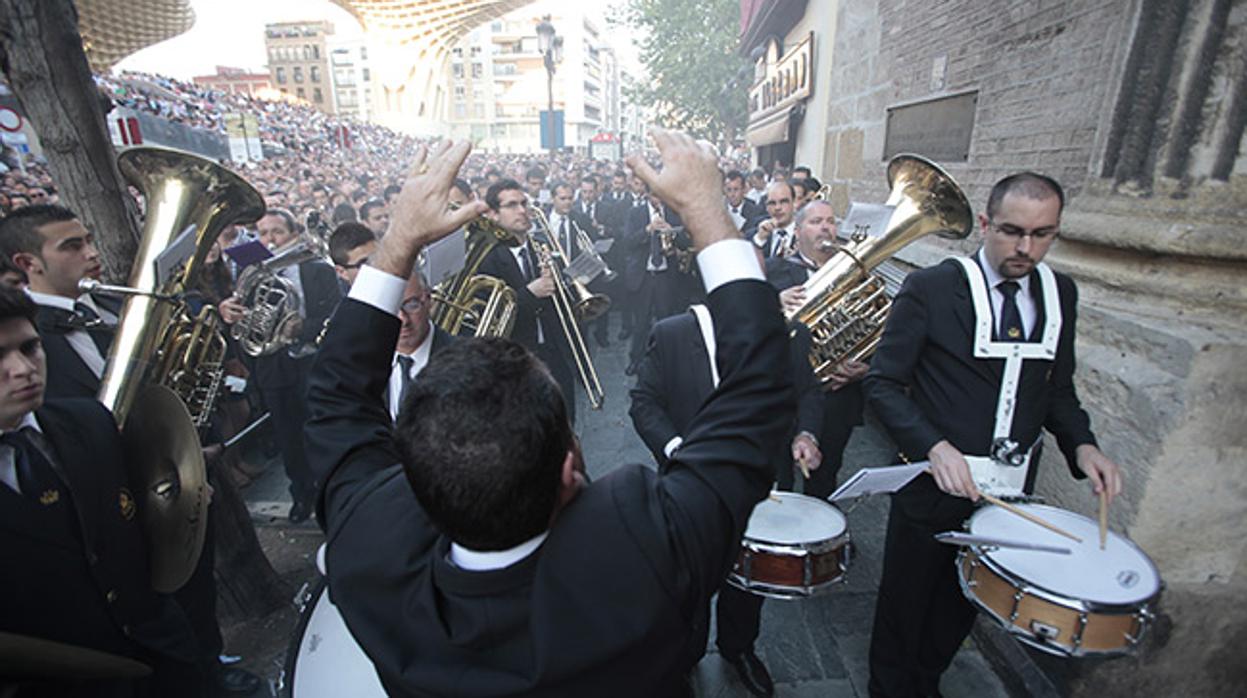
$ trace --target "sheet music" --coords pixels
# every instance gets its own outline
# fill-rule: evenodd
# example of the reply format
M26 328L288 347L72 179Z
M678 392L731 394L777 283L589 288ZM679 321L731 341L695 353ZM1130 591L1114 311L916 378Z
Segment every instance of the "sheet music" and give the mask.
M464 229L459 229L444 238L431 244L423 251L419 265L430 286L435 286L450 276L458 272L464 268L466 253L466 241Z
M838 227L838 233L840 237L846 238L860 230L864 235L876 237L886 231L895 207L884 204L877 204L852 202L844 220Z
M198 226L194 222L185 228L154 260L157 283L157 288L163 288L168 281L183 268L185 264L196 253L198 238L197 234Z
M902 488L929 467L928 460L915 463L871 468L863 468L852 476L828 498L833 502L874 494L892 493Z

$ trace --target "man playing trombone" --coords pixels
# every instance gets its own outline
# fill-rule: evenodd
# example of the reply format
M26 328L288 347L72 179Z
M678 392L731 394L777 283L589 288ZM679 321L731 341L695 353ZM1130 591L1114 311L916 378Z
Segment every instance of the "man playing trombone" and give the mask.
M552 299L557 289L551 268L542 262L529 234L532 227L531 202L522 185L513 180L503 179L488 188L485 200L488 210L483 214L502 228L513 234L520 244L514 247L497 245L487 254L478 271L502 280L515 291L517 300L516 315L511 337L542 360L559 386L567 405L570 418L575 422L575 378L567 356L570 350Z

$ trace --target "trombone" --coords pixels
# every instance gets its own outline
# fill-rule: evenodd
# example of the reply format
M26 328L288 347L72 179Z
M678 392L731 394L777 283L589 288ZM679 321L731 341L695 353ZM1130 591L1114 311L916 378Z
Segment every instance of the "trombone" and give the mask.
M544 232L545 241L532 240L542 264L550 269L555 288L552 298L559 321L568 344L582 385L585 389L591 408L597 410L601 408L605 395L577 321L577 315L589 316L592 311L600 307L591 317L595 317L609 307L609 298L591 295L578 281L565 279L564 266L567 256L550 228L548 219L540 208L533 206L530 211L540 230Z

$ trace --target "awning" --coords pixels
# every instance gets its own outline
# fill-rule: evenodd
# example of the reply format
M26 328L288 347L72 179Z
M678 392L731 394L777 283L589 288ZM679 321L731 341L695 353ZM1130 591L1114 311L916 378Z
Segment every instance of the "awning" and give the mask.
M759 147L787 141L788 137L792 112L792 106L748 125L745 135L746 140L752 147Z

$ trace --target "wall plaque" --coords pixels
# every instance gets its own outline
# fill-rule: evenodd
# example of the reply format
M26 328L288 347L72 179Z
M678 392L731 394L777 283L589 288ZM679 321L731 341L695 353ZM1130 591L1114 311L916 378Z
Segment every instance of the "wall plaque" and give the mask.
M925 101L888 109L883 159L888 160L898 153L913 153L938 161L967 161L973 129L978 93L974 91Z

